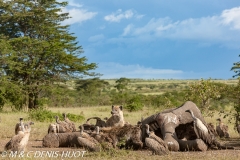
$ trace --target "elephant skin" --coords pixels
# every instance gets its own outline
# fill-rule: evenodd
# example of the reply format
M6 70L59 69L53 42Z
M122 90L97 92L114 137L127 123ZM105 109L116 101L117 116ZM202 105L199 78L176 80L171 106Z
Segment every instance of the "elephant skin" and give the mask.
M208 147L204 142L202 139L188 140L180 140L179 138L178 143L179 141L180 150L183 151L205 151L209 148Z
M203 124L207 125L200 111L194 102L188 101L179 107L170 109L169 109L159 113L150 116L142 120L142 125L149 124L150 128L154 131L156 135L162 135L162 137L163 141L167 144L169 148L168 149L172 151L185 151L187 147L185 146L190 146L192 151L193 150L199 150L203 151L206 150L206 146L207 146L203 141L199 140L196 139L196 135L194 131L193 130L193 119L189 113L185 112L185 111L190 109L193 113L194 113L195 117L199 118L203 123ZM144 127L142 127L142 135L143 141L146 137L146 135ZM184 134L187 130L188 133L192 133L190 134ZM182 135L180 137L180 131L182 131ZM182 140L182 139L186 139L186 142ZM185 132L184 127L184 125L186 130ZM160 132L162 133L157 133ZM204 143L205 145L202 144Z

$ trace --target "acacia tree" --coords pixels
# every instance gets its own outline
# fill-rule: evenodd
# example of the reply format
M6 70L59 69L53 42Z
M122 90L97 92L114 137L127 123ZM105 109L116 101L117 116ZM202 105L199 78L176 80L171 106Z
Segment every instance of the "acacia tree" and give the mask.
M118 78L120 79L116 80L116 83L117 85L113 87L117 88L118 91L122 93L124 89L127 89L127 87L130 81L130 79L122 77L123 78Z
M51 87L54 83L63 82L72 78L77 78L86 75L91 76L96 74L90 71L95 69L97 67L95 63L87 63L87 58L81 55L83 51L81 46L79 46L75 36L69 32L69 25L62 25L62 22L66 19L70 18L68 13L62 13L60 9L66 7L67 2L59 2L56 0L13 0L9 1L5 0L1 0L0 5L0 78L5 80L18 86L21 88L21 94L25 95L25 102L29 109L37 107L38 103L39 93L46 87Z
M235 73L236 74L232 77L238 77L238 83L236 87L235 86L232 92L232 97L234 102L235 116L234 114L235 120L235 125L237 126L240 122L240 61L235 63L234 63L232 68L230 69L233 70Z
M235 72L235 75L232 77L240 77L240 61L235 63L234 63L232 68L230 69ZM240 55L239 56L240 58Z
M88 96L92 96L95 95L100 96L103 89L104 88L108 86L110 84L106 81L102 80L97 77L98 78L86 79L80 79L76 81L76 90L81 92Z

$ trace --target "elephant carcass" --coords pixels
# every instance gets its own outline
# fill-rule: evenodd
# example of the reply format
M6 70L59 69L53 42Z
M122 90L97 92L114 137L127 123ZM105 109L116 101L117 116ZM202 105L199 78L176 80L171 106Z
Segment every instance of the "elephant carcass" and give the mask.
M193 129L193 119L189 113L185 112L185 111L190 109L194 113L195 117L199 118L206 126L206 123L200 111L194 102L188 101L181 105L180 107L166 110L157 114L155 114L143 120L142 121L142 125L149 124L151 129L152 130L164 140L164 141L168 146L169 150L174 151L182 150L182 151L186 150L186 146L190 146L192 147L188 150L206 150L206 148L203 144L202 141L197 140L196 141L197 137ZM146 137L146 135L144 127L143 126L142 132L143 136L143 141Z

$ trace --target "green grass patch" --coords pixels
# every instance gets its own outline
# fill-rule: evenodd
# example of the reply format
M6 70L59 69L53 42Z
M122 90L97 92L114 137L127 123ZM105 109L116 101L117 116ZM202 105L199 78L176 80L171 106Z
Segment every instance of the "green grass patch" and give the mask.
M56 115L57 116L61 119L62 115L62 113L58 112L53 112L50 110L43 108L38 108L40 109L35 109L30 111L29 114L29 119L30 119L41 122L52 122ZM70 113L68 113L67 116L71 121L76 122L81 122L86 119L85 118L83 115L78 115Z

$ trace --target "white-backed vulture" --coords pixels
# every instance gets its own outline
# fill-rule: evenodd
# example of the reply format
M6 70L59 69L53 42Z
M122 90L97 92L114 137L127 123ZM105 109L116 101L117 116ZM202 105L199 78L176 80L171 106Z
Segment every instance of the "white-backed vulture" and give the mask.
M221 138L225 137L223 138L230 138L228 131L228 126L223 123L220 117L219 119L218 117L217 121L219 121L219 123L216 127L216 131L219 137Z
M95 131L97 132L94 132L90 133L90 136L97 140L101 145L103 149L107 149L108 150L112 148L113 148L113 139L108 135L110 134L105 134L101 132L100 131L100 127L98 126L96 126Z
M68 118L66 113L61 114L63 115L64 119L64 121L68 124L70 129L72 132L76 131L76 128L74 122L73 123L70 119L69 121L69 118Z
M208 129L212 132L214 136L218 136L217 131L216 133L215 127L213 123L208 123L207 126L208 124Z
M79 126L80 130L80 135L77 139L78 143L82 146L89 150L90 151L100 151L100 143L95 139L88 134L89 133L84 132L84 128L81 124L81 126Z
M207 126L205 126L205 125L201 120L194 116L193 112L191 110L187 110L184 112L189 112L191 115L193 119L194 130L196 134L198 139L202 139L206 144L211 145L212 143L212 139L213 141L212 137L209 132Z
M52 123L51 123L48 128L48 133L59 133L59 124L55 123L56 124Z
M71 128L70 128L68 123L64 121L60 121L58 116L55 116L56 120L56 124L58 124L59 128L58 129L59 133L61 133L72 132Z
M19 120L20 122L15 125L15 135L17 135L19 131L22 131L21 124L22 122L23 124L22 120L23 122L23 118L19 118Z
M31 121L27 122L29 123L24 124L23 122L23 118L18 119L21 121L15 125L15 136L19 131L23 131L21 124L21 122L26 130L26 127L28 127L28 125L32 125L35 123Z
M20 125L21 129L17 134L13 136L11 140L5 145L4 149L6 150L10 150L15 152L16 150L19 153L23 151L25 151L25 149L27 145L29 138L31 129L31 125L35 123L31 122L30 122L26 124L23 124L22 119L20 121Z
M148 148L152 151L152 154L160 155L164 155L169 154L168 146L167 145L160 137L156 136L154 132L152 130L150 133L149 129L149 125L147 124L145 125L146 129L146 134L147 132L148 136L150 136L145 138L145 143Z

